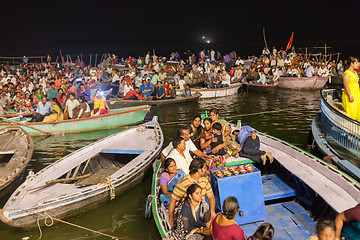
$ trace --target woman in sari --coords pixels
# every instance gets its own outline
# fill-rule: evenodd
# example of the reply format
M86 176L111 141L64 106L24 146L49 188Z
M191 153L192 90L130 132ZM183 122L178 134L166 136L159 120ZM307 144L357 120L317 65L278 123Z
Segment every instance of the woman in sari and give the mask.
M60 104L57 100L57 98L53 98L50 102L51 103L53 107L52 112L49 116L45 116L43 120L43 122L54 122L63 120L63 111Z
M203 127L201 125L201 118L199 115L195 115L191 123L188 128L190 132L190 138L198 149L202 149L200 147L200 136L203 131Z
M43 95L41 89L39 88L37 88L35 94L33 98L33 104L36 105L40 102Z
M208 204L202 198L201 187L197 184L191 184L187 189L187 196L183 204L179 207L177 211L178 215L175 224L175 234L178 239L195 240L201 240L206 239L206 236L210 237L210 233L209 229L210 225L211 215Z
M97 90L97 91L94 98L92 99L90 103L94 103L94 108L91 114L93 116L101 115L110 112L110 108L108 107L107 102L105 97L101 91Z
M164 162L164 169L165 171L161 174L160 179L160 188L161 186L160 201L166 206L164 207L168 208L171 196L172 193L177 183L186 175L184 171L182 169L178 170L177 167L175 160L171 158L167 158Z
M65 108L66 100L67 102L67 97L62 88L61 87L58 91L58 99L57 99L60 104L62 108Z
M79 99L79 101L80 105L73 109L73 118L77 118L75 119L90 117L91 115L91 110L87 102L86 101L84 96L80 96Z

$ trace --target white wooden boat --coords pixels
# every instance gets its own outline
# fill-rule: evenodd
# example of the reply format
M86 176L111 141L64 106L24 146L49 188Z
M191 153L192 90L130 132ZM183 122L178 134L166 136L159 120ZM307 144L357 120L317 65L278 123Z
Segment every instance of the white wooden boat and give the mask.
M242 83L238 82L237 83L233 83L228 87L214 89L206 88L191 88L192 93L196 93L197 92L202 94L200 97L200 99L209 98L215 98L228 96L237 94L239 90L239 89L242 85ZM182 92L182 90L178 89L177 90L177 94L181 94Z
M292 89L305 89L309 90L316 89L322 89L328 81L329 77L280 77L278 81L279 81L279 88Z
M1 211L0 217L2 221L13 227L28 228L35 226L38 218L43 219L45 215L59 218L64 218L78 214L111 199L137 184L142 180L146 170L150 167L152 162L159 154L163 141L163 135L156 116L152 121L107 137L80 149L64 157L32 176L28 177L24 183L13 193ZM72 180L62 181L66 179L74 179Z
M270 151L275 158L271 174L262 175L259 183L262 188L253 188L250 181L245 181L245 188L240 187L241 179L236 177L242 175L227 177L229 182L232 177L236 180L227 190L222 186L220 189L220 180L216 179L215 175L211 175L213 189L216 200L216 211L221 210L222 202L219 198L221 194L224 198L229 195L235 196L239 195L238 199L243 216L234 218L237 223L247 217L260 215L259 211L253 211L249 208L255 205L265 204L265 218L261 221L248 222L240 225L246 236L251 236L264 221L272 224L275 229L274 240L283 240L287 239L300 240L305 240L315 233L315 220L328 215L332 216L357 205L360 201L360 184L329 164L290 144L265 134L259 133L261 145L260 149L264 151ZM162 239L176 239L170 227L167 210L160 202L159 197L154 197L151 201L152 213ZM155 166L151 196L157 196L160 190L159 181L160 165ZM229 158L227 165L235 165L249 163L250 160Z
M25 131L18 127L8 127L0 130L0 191L1 191L0 196L3 196L11 190L11 186L13 186L25 171L28 164L31 159L33 153L34 145L32 139L29 134Z

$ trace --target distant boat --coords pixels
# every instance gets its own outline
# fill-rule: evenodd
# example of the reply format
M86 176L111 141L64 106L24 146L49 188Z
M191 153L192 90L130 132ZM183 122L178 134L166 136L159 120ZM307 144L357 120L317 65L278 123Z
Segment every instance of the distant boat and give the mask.
M211 182L216 202L215 206L216 212L220 212L224 199L228 196L235 196L238 200L243 216L236 216L235 221L243 229L245 236L251 236L262 223L267 222L272 224L275 229L274 240L287 239L306 240L317 231L314 219L330 216L355 206L360 202L360 184L339 170L302 150L283 141L268 135L260 133L258 134L261 144L261 150L272 152L275 159L271 173L263 174L256 167L253 172L223 177L217 177L214 173L214 169L211 170ZM159 177L161 169L160 164L157 164L154 171L152 183L152 189L150 197L152 212L155 222L162 239L176 239L170 227L167 210L158 198L160 190ZM228 160L227 166L237 166L247 164L252 161L244 158L235 159L231 156Z
M228 87L214 89L208 88L191 88L191 91L194 92L201 93L200 99L209 98L215 98L228 96L237 94L239 90L239 89L242 85L243 84L238 82L236 83L230 83L232 84ZM177 94L181 94L182 90L178 89L176 90Z
M322 89L328 81L329 77L280 77L278 81L279 81L279 88L292 89L302 89L307 90Z
M192 96L188 97L177 96L175 99L155 100L128 100L116 98L115 99L113 98L109 100L109 104L111 107L118 108L122 107L133 106L144 105L144 104L152 106L157 106L161 105L174 104L181 103L198 101L202 94L198 93L194 93Z
M335 164L341 169L347 172L360 181L360 122L350 118L344 110L342 104L340 97L342 92L334 89L325 89L321 91L321 110L319 114L317 114L312 123L312 134L316 145L325 157L323 158L327 159Z
M159 155L163 142L163 134L156 116L152 121L115 134L88 145L64 157L33 175L28 177L24 183L13 193L1 211L0 220L11 226L21 228L28 228L36 226L38 219L44 219L44 215L59 218L65 218L76 215L109 200L133 187L141 182L147 169L151 167L153 160Z
M260 92L266 92L273 93L277 91L279 84L278 82L271 84L265 84L267 85L259 84L254 84L246 82L243 83L243 88L247 90L247 91Z
M12 190L11 188L17 181L20 177L25 171L27 166L31 159L33 153L34 145L32 139L29 134L22 129L18 127L8 127L0 130L0 192L1 197L5 195Z
M151 107L146 105L141 106L117 109L111 109L111 113L85 118L64 120L55 122L25 122L19 119L11 119L21 123L20 127L27 131L30 135L35 136L42 136L43 133L34 129L35 128L47 132L54 134L63 134L84 132L97 130L104 129L109 129L116 128L122 126L135 124L143 121L146 115L150 110ZM15 123L4 121L4 120L0 122L0 129L9 126L13 126ZM30 118L26 119L30 121Z

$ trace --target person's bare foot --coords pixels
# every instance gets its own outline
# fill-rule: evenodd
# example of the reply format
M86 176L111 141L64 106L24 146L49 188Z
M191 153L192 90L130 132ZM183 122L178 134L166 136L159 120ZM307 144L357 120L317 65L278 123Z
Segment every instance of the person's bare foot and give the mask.
M271 164L273 162L274 158L271 153L272 152L268 152L267 154L269 158Z
M266 163L266 154L265 154L261 156L261 160L263 161L263 165L267 164Z

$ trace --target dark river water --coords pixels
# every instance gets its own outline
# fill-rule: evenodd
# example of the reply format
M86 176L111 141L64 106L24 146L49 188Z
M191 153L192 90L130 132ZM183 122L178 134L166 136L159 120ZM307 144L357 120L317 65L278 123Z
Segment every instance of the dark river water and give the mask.
M216 108L220 110L220 115L230 122L236 123L237 120L242 120L242 125L250 125L258 130L269 134L289 142L303 149L307 147L308 136L312 119L320 109L320 91L297 91L279 90L276 94L265 93L241 92L237 95L223 98L204 100L188 104L179 104L157 107L153 107L147 118L155 115L159 116L159 122L163 123L162 127L166 144L175 136L177 128L189 123L194 115ZM151 190L151 173L149 173L141 184L124 194L91 211L67 220L67 221L118 237L122 239L161 239L153 219L144 219L144 212L146 199ZM60 158L88 144L125 128L113 130L99 131L81 134L62 136L54 136L46 139L34 138L35 150L28 169L36 172ZM111 239L60 223L48 227L42 227L42 239L60 240ZM25 231L9 227L0 221L0 240L21 239L25 237L32 239L38 239L40 233L38 229Z

